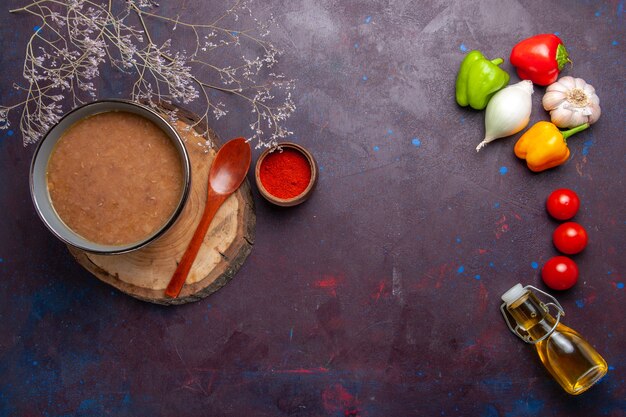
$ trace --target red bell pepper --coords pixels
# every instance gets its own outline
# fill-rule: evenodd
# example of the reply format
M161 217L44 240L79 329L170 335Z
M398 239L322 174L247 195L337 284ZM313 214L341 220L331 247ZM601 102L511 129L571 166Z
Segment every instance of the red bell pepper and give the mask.
M568 57L568 54L562 41L559 37L553 34L541 34L526 39L515 45L511 53L510 60L512 65L516 67L517 72L520 78L526 80L530 80L537 85L546 86L551 84L556 81L559 73L567 62L571 62Z

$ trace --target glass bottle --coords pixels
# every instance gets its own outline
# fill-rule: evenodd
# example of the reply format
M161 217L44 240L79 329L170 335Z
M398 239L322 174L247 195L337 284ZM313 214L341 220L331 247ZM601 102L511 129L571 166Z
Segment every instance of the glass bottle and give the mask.
M541 360L546 368L567 393L574 395L581 394L602 378L606 373L608 368L605 360L600 355L580 334L560 322L561 318L564 314L563 309L556 299L548 294L534 287L517 284L502 295L501 311L511 331L527 343L534 345ZM551 302L544 303L538 299L535 293L540 293L547 297ZM556 318L551 315L549 309L551 305L557 310Z

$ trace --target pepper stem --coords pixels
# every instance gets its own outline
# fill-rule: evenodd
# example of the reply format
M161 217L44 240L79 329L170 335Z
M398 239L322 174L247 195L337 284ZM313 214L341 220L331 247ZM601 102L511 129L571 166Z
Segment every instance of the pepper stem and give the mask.
M567 51L564 45L562 43L557 46L556 56L555 58L557 62L558 66L559 72L562 70L566 63L572 63L568 56L569 56Z
M562 137L563 135L563 140L566 142L569 137L574 134L586 129L590 126L588 123L586 123L566 131L561 131Z
M499 65L503 63L504 62L502 58L498 58L491 60L492 63L498 66Z

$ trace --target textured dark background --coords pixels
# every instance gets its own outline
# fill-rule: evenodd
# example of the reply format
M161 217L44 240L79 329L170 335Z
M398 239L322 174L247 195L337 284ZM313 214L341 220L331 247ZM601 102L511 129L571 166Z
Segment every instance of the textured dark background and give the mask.
M625 416L626 403L624 213L624 1L352 1L277 0L251 6L259 20L274 13L277 23L269 35L285 52L278 69L297 80L295 99L298 110L289 123L296 140L314 152L321 170L315 195L303 206L282 211L268 205L255 192L258 220L255 249L233 281L213 296L188 306L166 308L137 301L103 284L75 264L65 247L46 230L33 210L28 191L28 167L34 147L23 148L18 130L0 132L0 416L476 416ZM495 141L477 155L474 149L483 136L483 113L458 108L454 100L454 78L465 51L480 49L489 57L503 56L513 84L518 79L507 59L513 45L523 38L542 32L559 32L575 63L563 73L583 78L595 86L604 112L598 124L570 140L571 160L563 166L536 176L512 154L516 137ZM581 397L570 397L546 374L532 348L511 335L499 314L500 295L517 281L541 287L540 266L556 252L550 241L556 223L544 211L545 197L556 187L571 187L579 193L583 205L576 218L590 233L589 247L575 258L582 274L575 288L557 295L567 312L566 323L583 334L611 364L607 378ZM0 7L0 93L3 104L17 100L11 87L20 77L25 42L39 22L26 15L8 15L7 10L25 2L2 0ZM202 20L224 9L223 1L162 1L160 13ZM247 121L233 116L213 125L223 139L247 133ZM102 78L100 97L127 96L119 75L107 71ZM549 118L539 105L544 89L536 86L531 123Z

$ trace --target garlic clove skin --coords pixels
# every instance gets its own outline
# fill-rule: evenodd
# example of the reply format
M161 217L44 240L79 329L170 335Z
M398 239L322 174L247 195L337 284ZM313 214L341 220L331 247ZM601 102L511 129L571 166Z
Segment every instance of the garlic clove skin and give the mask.
M596 95L596 93L595 89L592 85L588 84L587 83L583 89L586 94L591 97L592 96ZM597 99L597 96L596 97Z
M601 114L599 99L593 86L587 83L582 79L569 76L564 76L548 87L542 101L544 109L550 112L552 122L559 128L572 128L585 123L593 124L598 120Z
M567 127L573 127L578 126L584 124L588 122L589 118L585 113L584 111L577 111L575 110L570 113L569 121L568 119L567 124L566 128Z
M565 76L555 82L561 85L566 88L566 91L574 89L576 87L574 78L570 76Z
M542 102L543 106L546 111L550 111L558 108L563 101L566 97L566 93L562 91L552 90L554 91L547 91L542 98Z
M546 92L560 92L566 94L570 89L574 88L567 87L566 85L559 82L556 82L547 87Z
M587 84L583 79L579 78L576 78L574 79L575 87L576 88L584 89L587 85Z
M560 127L566 126L570 122L571 116L571 111L568 110L561 107L558 107L550 112L551 120L552 123L557 126Z
M601 109L599 105L600 104L593 104L590 106L591 110L591 114L588 119L587 123L592 124L596 122L599 118L601 114Z

